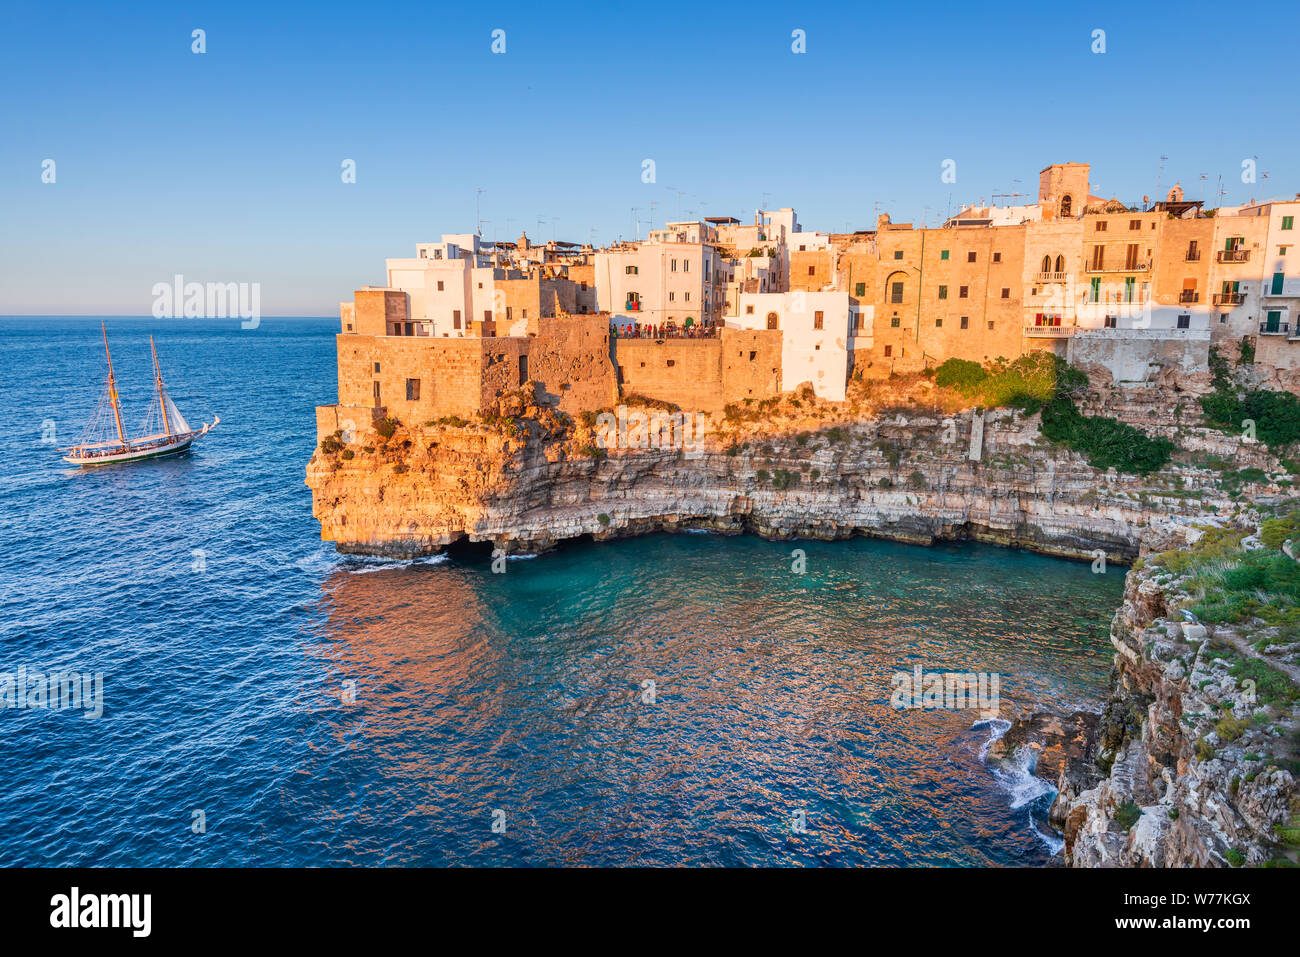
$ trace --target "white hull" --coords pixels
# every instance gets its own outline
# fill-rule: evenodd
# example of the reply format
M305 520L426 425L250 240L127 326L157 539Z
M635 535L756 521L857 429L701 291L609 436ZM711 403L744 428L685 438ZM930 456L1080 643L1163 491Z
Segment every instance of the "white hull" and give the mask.
M178 455L188 451L193 441L203 436L220 422L219 417L215 417L213 423L204 425L201 430L174 437L151 437L134 442L129 446L89 447L70 450L71 454L63 456L64 461L74 465L89 467L122 463Z

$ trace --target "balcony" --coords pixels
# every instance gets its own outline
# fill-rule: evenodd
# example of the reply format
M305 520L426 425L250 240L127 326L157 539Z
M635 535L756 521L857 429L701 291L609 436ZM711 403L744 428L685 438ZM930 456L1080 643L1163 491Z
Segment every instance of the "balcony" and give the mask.
M1075 326L1047 325L1026 324L1023 331L1025 336L1029 337L1052 338L1064 338L1073 335Z
M1037 272L1034 276L1034 281L1039 283L1060 282L1066 282L1069 275L1065 272Z
M1289 323L1285 322L1261 322L1259 332L1263 335L1284 335L1289 333Z
M1249 259L1249 249L1233 249L1231 250L1219 250L1216 254L1216 258L1219 263L1246 263Z
M1179 304L1190 304L1199 302L1199 292L1194 290L1181 290L1179 297Z
M1151 267L1150 261L1129 261L1121 266L1114 266L1091 263L1087 266L1087 273L1128 273L1149 271Z
M1244 294L1240 292L1233 292L1229 293L1224 293L1214 294L1212 303L1216 306L1228 305L1233 306L1241 304L1244 299Z
M628 300L625 305L625 310L631 312L637 312L641 311L641 301Z
M1188 250L1185 256L1185 262L1199 262L1202 257L1201 250Z

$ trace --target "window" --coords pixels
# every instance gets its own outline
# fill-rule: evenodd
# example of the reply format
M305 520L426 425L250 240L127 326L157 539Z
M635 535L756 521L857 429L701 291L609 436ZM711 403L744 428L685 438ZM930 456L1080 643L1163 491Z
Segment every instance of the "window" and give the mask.
M629 265L625 267L625 274L631 275L635 275L639 273L639 268L634 265Z
M900 248L900 250L895 250L892 257L896 260L901 260L903 257L903 252Z
M1095 271L1101 271L1104 267L1104 246L1099 244L1093 246L1092 264L1091 268Z
M975 251L969 251L967 261L969 263L975 263L977 260L977 255Z
M1060 216L1063 218L1071 216L1072 204L1072 200L1071 195L1067 194L1062 197L1060 204Z
M1284 282L1284 272L1275 272L1272 278L1271 295L1278 296L1283 294Z
M935 321L936 328L942 327L943 322L942 317L938 317Z
M990 320L989 322L988 320L987 326L988 330L993 330L994 328L994 322Z
M968 298L968 286L963 285L959 287L959 298L964 299Z
M1278 246L1278 255L1283 256L1287 255L1288 246Z
M1190 328L1190 314L1182 314L1177 317L1177 328L1182 329L1186 329Z
M671 270L669 271L676 272L677 270L678 262L675 258L671 260Z
M891 328L896 328L900 327L900 318L897 316L892 316L890 322Z
M865 282L860 282L855 284L855 296L865 296Z
M528 357L522 354L519 358L519 367L518 371L519 377L518 381L521 388L528 380Z
M513 319L513 307L508 305L506 308L506 321L509 322Z
M1131 243L1126 246L1126 253L1125 268L1130 270L1138 268L1138 244Z
M406 397L407 401L419 401L420 395L420 380L407 378L406 381Z
M968 329L969 317L963 315L960 319L960 329Z
M375 361L374 364L374 373L378 375L381 371L381 366L380 362Z
M1099 220L1095 222L1095 231L1097 232L1106 231L1107 227L1107 222L1103 220Z
M754 307L752 304L746 306L746 314L754 314Z
M815 275L815 266L809 266L807 274L811 276Z
M1282 219L1281 230L1290 230L1293 228L1294 216L1283 216Z
M942 300L946 300L948 296L948 285L939 285L938 290L938 299Z
M1129 230L1140 230L1141 226L1141 219L1131 219L1129 222Z
M691 298L691 293L689 292L685 292L684 296L685 302L689 302Z
M887 344L884 348L884 356L888 357L892 356L892 346Z
M440 280L437 283L437 291L444 291L444 282Z
M1065 263L1063 255L1057 255L1055 262L1055 271L1059 273L1064 273L1065 269Z
M1001 252L994 252L992 255L992 261L995 263L1001 263Z
M941 260L946 261L950 259L949 250L945 249L941 251Z
M901 303L903 300L903 282L900 281L891 283L891 303Z
M1010 291L1010 287L1003 287L1001 290L1001 299L1009 299Z
M381 389L379 381L373 381L373 393L374 403L377 407L381 405Z
M490 322L492 318L492 310L484 310L484 322Z
M813 328L817 330L823 329L824 325L824 312L818 309L814 314L814 321Z
M1104 326L1107 328L1116 328L1117 324L1117 317L1115 316L1108 315L1104 317Z
M683 272L689 272L690 260L683 260Z
M453 310L453 329L461 329L461 310Z
M766 317L766 325L768 330L774 330L778 328L779 317L776 312L769 312Z
M675 291L669 291L668 300L671 302L675 301Z
M1089 301L1094 303L1099 302L1100 296L1100 277L1095 277L1090 280L1089 297Z
M675 367L675 360L669 358L666 362L666 367Z

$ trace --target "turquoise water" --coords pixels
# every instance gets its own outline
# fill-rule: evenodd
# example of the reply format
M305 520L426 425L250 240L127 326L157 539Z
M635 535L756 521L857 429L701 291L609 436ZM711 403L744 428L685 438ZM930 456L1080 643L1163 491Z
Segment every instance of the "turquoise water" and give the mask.
M0 864L227 865L433 864L1036 865L1048 861L1053 841L1042 821L1051 794L1023 775L990 772L979 755L996 729L970 710L898 711L889 705L891 674L913 670L999 673L1002 712L1101 707L1111 658L1105 632L1122 590L1122 568L1094 576L1087 565L984 546L913 547L868 540L780 543L692 534L568 545L540 558L510 561L500 576L482 551L405 564L342 557L320 541L302 474L314 440L314 406L334 400L334 320L269 320L246 332L236 322L109 320L109 333L130 424L143 415L149 380L147 333L153 332L174 401L193 422L221 414L222 424L187 457L84 473L67 468L41 439L43 422L54 421L60 445L71 441L97 397L102 366L97 320L0 320L0 444L7 464L0 489L0 674L65 669L103 673L104 715L92 721L71 710L0 710L0 747L8 770L0 789ZM806 573L791 572L793 549L806 552Z

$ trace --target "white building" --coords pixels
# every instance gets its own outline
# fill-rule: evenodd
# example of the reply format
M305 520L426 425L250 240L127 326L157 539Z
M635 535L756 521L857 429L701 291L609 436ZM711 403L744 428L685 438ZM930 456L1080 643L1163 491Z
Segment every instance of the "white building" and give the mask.
M444 234L440 242L417 244L417 256L410 258L391 258L386 260L388 286L408 293L410 300L410 318L415 324L415 333L422 336L459 337L471 335L472 321L493 318L493 278L506 278L505 270L492 266L492 256L480 249L479 237L474 234Z
M830 292L787 291L771 293L739 293L735 307L723 320L729 328L756 330L779 329L782 334L781 382L783 391L793 391L805 383L811 383L816 396L831 401L845 400L847 383L852 372L854 349L870 349L873 306L856 304L846 291Z
M713 245L695 242L644 242L614 247L596 252L594 275L597 309L609 312L614 324L676 324L679 328L715 322L721 317L725 271L719 270L722 261Z

